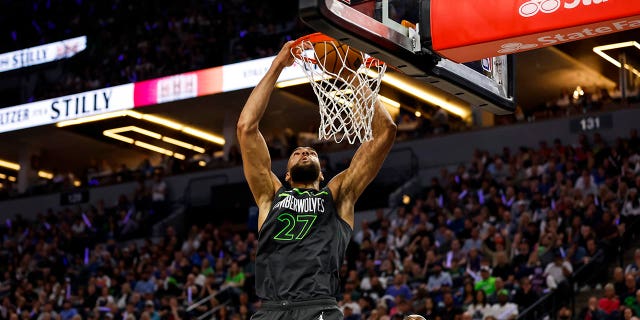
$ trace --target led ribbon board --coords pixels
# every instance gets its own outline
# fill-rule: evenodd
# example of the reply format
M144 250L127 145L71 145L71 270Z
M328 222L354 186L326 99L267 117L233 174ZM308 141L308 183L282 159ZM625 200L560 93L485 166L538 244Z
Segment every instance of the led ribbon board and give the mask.
M74 38L47 44L20 50L0 54L0 72L4 72L63 59L69 58L86 49L87 40L86 36L82 36Z

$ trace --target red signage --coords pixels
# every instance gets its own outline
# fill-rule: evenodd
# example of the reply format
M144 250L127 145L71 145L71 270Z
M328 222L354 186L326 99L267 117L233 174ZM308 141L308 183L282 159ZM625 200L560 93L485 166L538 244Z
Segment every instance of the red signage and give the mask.
M456 0L454 6L450 0L432 0L430 8L432 41L433 49L441 55L456 62L467 62L506 54L510 54L617 32L640 28L640 1L634 0L481 0Z

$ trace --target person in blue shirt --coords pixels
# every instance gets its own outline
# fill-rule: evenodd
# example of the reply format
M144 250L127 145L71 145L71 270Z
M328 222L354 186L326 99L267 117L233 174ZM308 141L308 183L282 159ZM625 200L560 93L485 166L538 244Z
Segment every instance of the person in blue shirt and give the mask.
M394 276L393 285L389 286L386 290L385 295L391 295L394 299L398 296L402 296L406 300L412 300L412 293L410 287L406 283L405 275L403 273L399 273Z
M65 300L63 304L63 308L60 312L60 314L61 320L71 320L74 316L78 314L78 311L74 308L72 306L71 301L67 300Z

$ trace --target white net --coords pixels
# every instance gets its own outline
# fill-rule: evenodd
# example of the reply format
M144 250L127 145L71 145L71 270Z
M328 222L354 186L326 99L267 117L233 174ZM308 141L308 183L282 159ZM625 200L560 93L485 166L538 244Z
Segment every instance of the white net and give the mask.
M352 144L357 142L361 143L372 139L372 130L371 126L380 87L381 79L387 66L363 53L334 41L313 42L303 39L297 46L292 47L292 53L297 63L305 73L318 99L320 116L319 140L333 140L338 143L346 140Z

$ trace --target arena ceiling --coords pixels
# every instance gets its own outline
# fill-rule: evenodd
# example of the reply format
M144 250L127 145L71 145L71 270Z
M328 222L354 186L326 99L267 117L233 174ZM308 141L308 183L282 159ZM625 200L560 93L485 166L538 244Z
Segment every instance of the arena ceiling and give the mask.
M635 30L522 53L516 56L516 95L519 103L525 107L538 106L558 98L562 90L574 90L578 85L586 89L614 87L618 81L618 72L615 66L592 52L593 47L619 42L640 40L640 31ZM156 154L151 151L126 144L100 134L107 126L118 127L144 126L138 122L117 122L79 127L67 127L45 126L0 134L0 159L19 163L21 154L41 154L44 169L67 171L86 167L91 159L106 160L114 167L124 163L133 168L144 158ZM250 91L250 89L237 91L141 108L139 112L154 114L223 136L225 124L233 126ZM296 131L305 131L318 121L316 98L308 85L275 90L261 128L267 135L290 128ZM628 62L640 70L640 50L632 47L608 52L614 57L623 52L627 55ZM156 126L150 129L163 136L178 137L168 129ZM411 98L398 92L397 97L408 105L412 104ZM217 152L221 147L214 144L207 145L203 143L203 147ZM182 137L180 141L186 141L189 137ZM199 141L190 141L194 146Z

